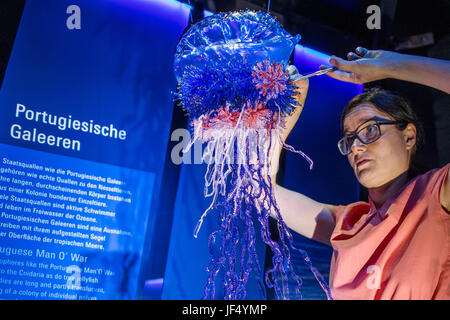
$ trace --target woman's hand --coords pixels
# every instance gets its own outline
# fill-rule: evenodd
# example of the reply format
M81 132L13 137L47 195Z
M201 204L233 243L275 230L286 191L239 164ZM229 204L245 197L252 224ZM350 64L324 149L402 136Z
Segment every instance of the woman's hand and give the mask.
M349 52L347 55L347 60L332 56L329 61L332 65L338 68L339 70L327 73L331 77L343 81L359 84L384 79L391 76L402 62L403 58L401 57L404 55L394 52L379 50L368 50L358 46L354 52Z

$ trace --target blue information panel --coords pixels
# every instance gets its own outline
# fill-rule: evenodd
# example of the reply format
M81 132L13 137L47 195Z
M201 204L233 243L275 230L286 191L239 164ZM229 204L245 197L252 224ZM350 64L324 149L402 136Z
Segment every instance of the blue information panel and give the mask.
M159 213L158 204L174 103L171 92L177 89L172 72L174 48L189 18L186 7L173 1L153 0L144 1L134 0L27 0L0 91L0 299L135 299L149 277L143 272L151 262L155 265L165 263L165 255L152 248ZM168 234L171 226L158 226L159 232Z
M1 163L0 174L0 297L7 299L109 299L130 298L134 296L137 283L127 281L138 277L141 252L146 226L146 217L150 207L150 196L154 182L154 174L130 169L36 151L0 144Z

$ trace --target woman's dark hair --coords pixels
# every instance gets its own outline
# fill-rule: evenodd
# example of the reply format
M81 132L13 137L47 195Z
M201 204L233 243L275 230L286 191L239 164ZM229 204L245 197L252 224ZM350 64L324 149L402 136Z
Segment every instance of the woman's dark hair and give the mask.
M411 158L412 167L415 167L413 163L414 156L418 148L424 143L424 130L416 114L411 107L410 103L406 98L384 89L376 87L369 90L358 95L351 99L343 110L341 118L341 128L343 128L345 118L350 111L359 105L365 103L369 103L375 107L380 111L390 116L395 121L402 121L402 123L396 125L399 130L405 129L410 122L416 126L416 143L412 151L412 160ZM410 166L411 170L415 169Z

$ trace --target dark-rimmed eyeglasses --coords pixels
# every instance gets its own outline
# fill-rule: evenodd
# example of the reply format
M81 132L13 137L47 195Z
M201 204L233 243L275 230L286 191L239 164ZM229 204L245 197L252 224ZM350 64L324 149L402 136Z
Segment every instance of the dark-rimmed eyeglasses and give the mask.
M371 123L365 126L353 133L345 136L337 142L338 148L342 155L347 155L352 152L351 148L353 144L355 139L357 139L364 144L369 144L374 142L378 140L381 136L381 132L380 125L391 125L404 123L404 121L394 121L378 118L380 120L373 123Z

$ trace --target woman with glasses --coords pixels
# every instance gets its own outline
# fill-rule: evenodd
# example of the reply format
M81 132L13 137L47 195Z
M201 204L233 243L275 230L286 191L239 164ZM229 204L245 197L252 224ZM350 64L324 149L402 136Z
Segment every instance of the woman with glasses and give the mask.
M449 164L413 178L411 174L413 157L423 138L422 127L407 100L385 90L374 89L357 96L350 101L343 111L341 121L343 136L338 143L339 151L347 157L357 179L368 190L369 202L358 202L347 205L333 205L316 202L306 196L277 185L275 173L270 176L282 218L291 229L307 237L332 246L334 250L330 269L330 286L334 299L450 299L450 191ZM331 73L332 77L345 81L362 83L388 77L421 83L450 93L450 62L433 59L409 56L385 51L371 51L358 47L355 53L349 53L348 61L333 57L329 62L340 69ZM286 121L285 140L299 117L302 108L298 108ZM308 87L308 81L296 81L301 94L297 99L304 103ZM277 148L271 165L276 169L281 148Z

